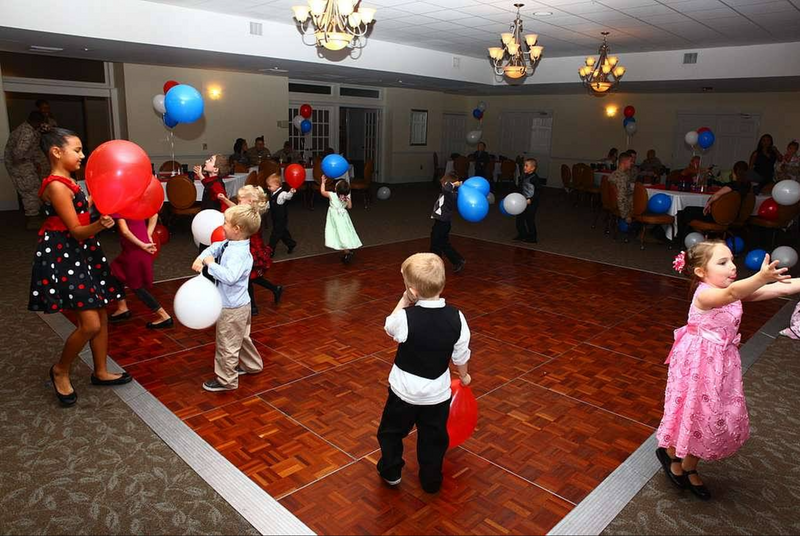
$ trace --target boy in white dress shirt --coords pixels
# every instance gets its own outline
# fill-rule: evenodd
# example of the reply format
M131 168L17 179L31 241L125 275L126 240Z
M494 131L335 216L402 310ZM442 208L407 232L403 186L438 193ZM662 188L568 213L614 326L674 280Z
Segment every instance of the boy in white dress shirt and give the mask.
M451 394L450 360L455 364L463 386L471 382L468 370L470 332L463 314L458 309L447 305L440 296L445 284L445 272L443 260L433 253L418 253L406 259L401 268L406 290L391 315L386 318L385 331L399 344L394 365L389 376L389 393L377 434L381 450L378 471L387 484L394 486L401 482L401 472L403 465L403 440L416 424L417 430L417 454L419 465L419 476L422 487L427 493L436 493L441 487L443 460L449 444L447 429Z

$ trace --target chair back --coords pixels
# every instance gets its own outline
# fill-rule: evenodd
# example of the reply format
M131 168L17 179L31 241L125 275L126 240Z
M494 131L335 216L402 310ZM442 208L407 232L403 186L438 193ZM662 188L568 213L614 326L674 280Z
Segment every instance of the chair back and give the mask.
M500 180L515 180L515 173L517 166L516 162L512 160L503 160L500 165Z
M715 201L711 206L711 214L716 224L725 226L729 225L737 218L742 204L741 196L738 192L732 191L725 194Z
M464 179L468 177L469 169L469 159L465 156L462 155L457 157L454 161L453 167L454 171L459 178Z
M163 163L159 168L159 172L172 172L181 173L181 165L178 161L170 160Z
M620 214L617 197L617 189L614 183L608 181L606 177L602 178L605 180L607 185L607 192L609 207L610 212L614 215L619 217Z
M590 189L593 185L593 179L594 181L593 171L589 166L583 163L579 163L573 166L573 184L576 189L583 190Z
M249 166L236 162L233 167L233 172L236 173L247 173L249 170Z
M573 188L572 174L568 165L562 163L561 168L561 175L562 183L565 189L569 189Z
M322 158L320 157L315 157L313 161L313 178L318 187L322 184L322 178L323 174L321 166Z
M273 174L281 175L281 167L279 163L271 159L266 159L261 161L259 165L259 171L265 173L265 176L268 177Z
M646 189L642 183L636 182L634 185L632 216L639 216L646 212L649 199Z
M735 223L740 225L745 223L752 213L755 207L756 197L754 193L751 191L745 195L744 199L741 204L739 212L734 222Z
M572 183L574 188L580 189L579 179L580 175L580 171L582 164L578 163L572 165Z
M245 185L260 186L262 185L259 182L259 172L253 171L251 172L250 172L245 182Z
M610 197L609 188L610 183L607 176L603 176L601 180L600 192L601 200L601 205L604 210L611 211L613 208Z
M167 195L167 199L171 206L177 209L186 209L191 207L196 202L197 190L194 183L185 175L177 175L170 178L167 182L166 191Z

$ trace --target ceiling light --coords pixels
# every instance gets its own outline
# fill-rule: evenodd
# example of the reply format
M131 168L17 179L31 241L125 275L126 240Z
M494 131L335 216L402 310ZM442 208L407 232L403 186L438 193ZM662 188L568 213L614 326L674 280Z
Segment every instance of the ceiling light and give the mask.
M542 55L543 47L537 44L538 34L531 34L523 35L523 25L520 15L520 9L525 4L518 3L513 5L517 8L516 18L510 26L510 32L501 33L502 47L490 47L488 50L495 73L498 77L503 75L510 79L517 79L532 74Z
M599 55L598 60L591 56L587 57L584 65L579 68L579 75L588 91L594 95L601 96L618 86L621 78L626 72L626 68L619 64L619 59L614 56L609 56L610 48L606 41L606 37L610 32L601 32L603 36L603 42L599 50Z
M305 41L305 36L313 34L316 42L305 44L314 45L334 51L342 50L347 47L354 48L363 48L366 43L366 35L374 20L376 9L360 6L360 0L308 0L308 5L302 6L293 6L294 18L299 24Z
M60 47L41 46L37 45L30 45L30 50L42 52L56 52L63 51L64 49Z
M553 15L553 13L549 11L537 11L532 14L535 16L544 17Z

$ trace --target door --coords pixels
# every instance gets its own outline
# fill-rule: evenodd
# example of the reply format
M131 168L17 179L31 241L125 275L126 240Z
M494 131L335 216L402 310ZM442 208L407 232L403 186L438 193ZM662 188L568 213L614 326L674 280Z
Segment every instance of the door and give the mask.
M527 156L531 148L532 140L532 132L534 119L538 118L538 114L533 112L503 112L500 118L500 146L493 148L487 148L489 153L500 155L513 160L520 156Z
M671 168L676 169L681 169L687 166L692 155L697 154L701 156L701 167L715 165L718 170L730 170L735 162L739 160L748 161L750 155L757 143L760 120L760 114L703 114L683 113L679 112L677 117L673 156ZM711 129L715 136L715 143L707 150L696 148L694 150L685 143L684 139L687 132L706 126Z
M439 164L443 169L445 166L445 162L450 159L451 154L456 153L463 155L469 152L466 141L466 136L467 132L466 125L466 114L452 114L444 113L443 118L442 149L439 158Z
M378 150L379 114L379 110L375 109L366 109L364 116L364 155L365 161L373 160L373 180L377 179L379 167Z
M529 148L526 156L536 158L538 163L537 173L542 178L548 178L550 166L552 127L553 118L544 112L542 112L532 119L530 142Z

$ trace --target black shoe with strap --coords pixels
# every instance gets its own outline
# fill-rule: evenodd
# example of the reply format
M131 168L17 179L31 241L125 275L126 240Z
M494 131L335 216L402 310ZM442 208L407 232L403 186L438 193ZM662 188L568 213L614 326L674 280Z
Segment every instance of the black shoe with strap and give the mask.
M54 378L54 367L51 367L49 374L52 385L56 395L59 401L63 406L68 407L72 406L76 403L77 399L77 394L74 390L70 393L65 395L59 392Z
M699 476L697 470L688 470L683 472L686 478L686 487L688 487L693 494L702 500L709 500L711 497L710 491L702 484L698 485L694 485L689 478L689 475L697 475Z
M672 484L681 489L687 488L687 478L685 473L678 475L672 472L671 467L672 462L680 464L682 462L682 458L671 458L665 449L660 447L656 449L656 454L659 461L660 462L665 473Z
M114 379L108 380L103 380L94 375L94 373L91 374L90 379L91 384L98 386L113 386L126 384L132 382L132 376L126 372L122 372L120 377Z

